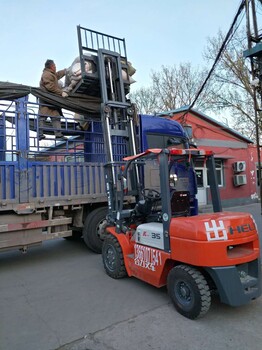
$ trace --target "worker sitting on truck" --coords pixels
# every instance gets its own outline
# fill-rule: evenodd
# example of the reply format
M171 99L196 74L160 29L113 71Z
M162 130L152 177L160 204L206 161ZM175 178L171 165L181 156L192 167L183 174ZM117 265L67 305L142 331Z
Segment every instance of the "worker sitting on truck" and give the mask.
M54 106L44 104L46 103L40 98L39 117L39 135L38 133L39 140L45 139L45 136L43 132L44 121L45 121L47 117L51 118L53 128L56 130L54 131L56 139L65 139L65 137L61 131L61 116L63 116L61 108ZM49 59L45 63L45 67L42 74L40 82L40 88L46 92L48 92L63 96L63 91L59 84L59 79L65 76L67 70L65 69L56 72L56 66L53 60Z

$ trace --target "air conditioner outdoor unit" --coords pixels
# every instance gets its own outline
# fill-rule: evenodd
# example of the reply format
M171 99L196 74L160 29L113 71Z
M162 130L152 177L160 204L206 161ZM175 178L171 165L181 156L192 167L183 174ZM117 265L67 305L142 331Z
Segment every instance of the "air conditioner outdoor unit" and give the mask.
M244 161L238 161L234 163L233 164L233 168L234 172L242 172L246 170L246 162Z
M234 182L234 186L239 186L247 184L247 178L245 174L241 175L234 175L233 182Z

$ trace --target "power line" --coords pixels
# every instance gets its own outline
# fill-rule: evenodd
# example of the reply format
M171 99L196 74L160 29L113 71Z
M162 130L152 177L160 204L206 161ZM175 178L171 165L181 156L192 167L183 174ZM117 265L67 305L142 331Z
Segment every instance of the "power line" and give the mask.
M215 67L219 60L229 41L231 35L231 38L235 31L233 33L234 27L241 13L245 6L245 0L242 0L242 1L235 16L228 32L221 46L213 64L206 78L195 97L193 101L189 106L188 108L181 117L182 121L184 117L190 110L191 110L202 92L205 86L212 74L215 68Z

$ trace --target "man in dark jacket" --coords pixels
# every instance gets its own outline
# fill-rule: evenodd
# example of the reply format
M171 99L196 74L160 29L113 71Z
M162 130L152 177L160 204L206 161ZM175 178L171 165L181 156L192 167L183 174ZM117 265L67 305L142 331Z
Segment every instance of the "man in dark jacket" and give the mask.
M45 135L43 134L43 130L44 122L47 117L50 117L55 131L54 131L56 139L66 139L61 131L61 123L60 119L63 114L61 108L54 106L46 105L44 101L40 99L39 116L39 140L45 139ZM45 91L48 92L63 96L63 92L61 87L59 85L58 80L62 78L66 73L66 69L61 70L56 72L56 66L53 60L48 59L45 63L45 67L42 74L40 82L40 88Z

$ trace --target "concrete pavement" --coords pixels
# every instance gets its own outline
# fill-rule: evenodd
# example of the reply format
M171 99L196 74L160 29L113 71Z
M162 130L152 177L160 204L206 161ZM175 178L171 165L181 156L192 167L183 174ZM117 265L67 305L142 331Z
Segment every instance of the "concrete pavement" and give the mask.
M233 349L244 350L248 349L261 350L262 346L262 297L243 307L233 309L214 300L209 312L204 318L194 321L188 320L176 312L167 295L166 288L157 289L134 278L128 278L114 281L105 274L100 256L89 251L82 242L70 242L63 239L46 243L42 246L30 249L26 255L16 252L8 252L0 254L0 350L7 350L112 350L125 349L158 350L210 349L215 350ZM229 210L250 212L254 216L261 234L262 225L259 203L243 207L226 208Z
M204 318L194 321L189 320L177 314L172 305L168 303L157 308L136 316L97 332L89 334L85 338L59 348L59 350L124 350L122 349L135 350L139 349L144 350L198 350L202 349L223 350L229 349L236 350L261 350L262 338L261 330L262 314L262 298L248 305L240 308L231 308L216 302L212 307L209 313Z
M239 350L261 350L262 346L262 334L261 330L262 312L262 297L241 308L233 308L220 303L217 299L213 303L209 312L204 318L194 321L189 320L176 313L173 305L169 302L154 309L94 333L85 335L83 339L77 340L58 349L60 350L121 350L123 349L134 350L140 349L145 350L169 350L173 349L182 350L195 350L212 348L212 350L238 349ZM262 230L261 208L260 203L256 203L243 207L233 207L224 209L224 211L242 211L251 213L256 221L261 238Z

